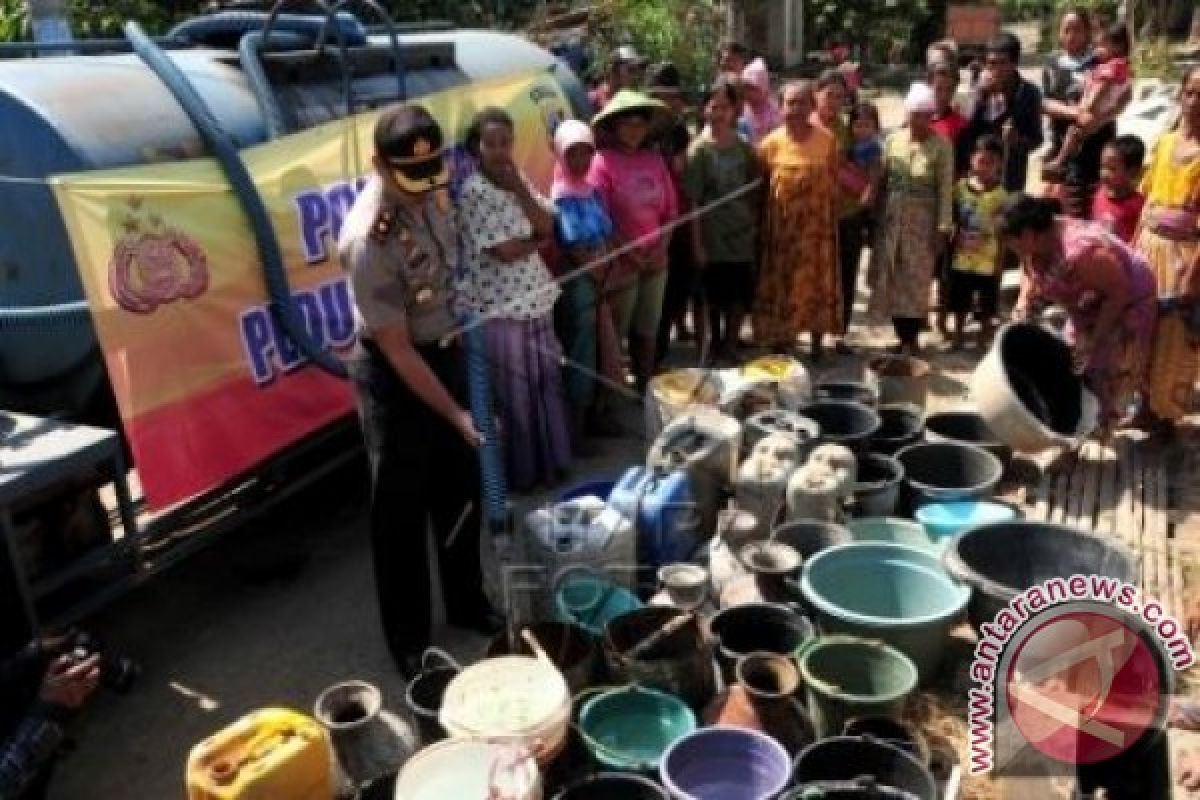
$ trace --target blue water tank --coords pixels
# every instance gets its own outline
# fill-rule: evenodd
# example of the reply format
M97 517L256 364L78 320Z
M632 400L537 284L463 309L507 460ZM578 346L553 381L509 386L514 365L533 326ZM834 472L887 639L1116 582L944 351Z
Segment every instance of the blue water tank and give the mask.
M50 188L42 181L52 175L199 157L206 152L188 118L156 76L134 55L73 56L0 61L0 186L0 321L6 309L46 306L81 301L83 291L64 226ZM56 322L0 324L0 406L73 413L83 408L105 375L89 322L67 319ZM552 70L579 112L586 108L586 97L576 77L556 57L519 36L486 31L449 31L402 34L399 40L408 60L409 53L439 53L407 71L406 88L410 99L456 85L542 69ZM210 49L170 50L170 56L188 76L219 121L243 148L263 141L267 135L259 107L233 51ZM329 80L306 91L302 85L280 97L301 128L319 124L344 113L340 84ZM355 98L385 97L395 91L395 75L377 74L355 80ZM387 45L387 37L372 36L371 45Z

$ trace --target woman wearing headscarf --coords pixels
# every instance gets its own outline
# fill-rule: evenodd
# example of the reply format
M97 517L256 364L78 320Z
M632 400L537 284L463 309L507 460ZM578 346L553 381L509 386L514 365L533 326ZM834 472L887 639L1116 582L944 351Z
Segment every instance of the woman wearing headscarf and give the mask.
M557 155L551 197L557 210L555 224L556 242L563 254L566 270L561 279L562 295L556 308L556 323L567 360L563 381L572 433L573 450L585 455L584 431L590 418L592 431L599 432L611 427L607 409L596 407L595 377L598 372L620 379L619 353L606 364L598 354L597 330L600 323L600 299L607 270L604 260L613 232L613 224L597 190L589 184L587 178L596 150L593 134L589 126L579 120L565 120L555 131L554 144Z
M769 134L779 127L783 122L782 113L771 94L769 70L762 58L756 58L741 73L740 82L744 107L742 118L743 127L747 131L750 144L756 146Z
M915 83L905 99L907 125L890 136L885 144L883 185L880 192L884 205L882 220L873 249L869 280L873 289L868 312L873 319L891 318L899 343L895 351L912 355L918 351L919 335L928 312L929 297L935 267L953 232L954 153L948 142L934 132L931 122L936 109L935 92L925 83Z

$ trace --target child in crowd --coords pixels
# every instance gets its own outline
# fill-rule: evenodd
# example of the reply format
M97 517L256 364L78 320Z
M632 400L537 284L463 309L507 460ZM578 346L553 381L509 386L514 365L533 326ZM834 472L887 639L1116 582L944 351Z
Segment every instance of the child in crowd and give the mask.
M1114 24L1105 28L1094 51L1096 65L1087 76L1079 112L1083 119L1070 126L1057 154L1045 165L1043 172L1048 178L1062 179L1067 163L1080 149L1085 139L1097 129L1097 123L1106 124L1126 99L1134 78L1130 63L1131 42L1128 28L1123 24Z
M614 245L630 247L613 265L606 288L606 297L611 306L618 340L628 339L630 358L638 391L643 393L653 373L667 275L669 238L662 230L678 216L678 200L672 176L661 153L651 147L650 135L653 127L666 128L662 121L671 117L665 104L637 91L621 90L592 121L599 137L599 150L593 160L588 180L598 191L614 222Z
M971 156L969 175L957 182L955 194L955 206L957 233L954 252L948 277L948 310L953 313L955 323L953 348L962 349L967 317L977 300L980 312L981 328L978 345L981 350L990 345L998 302L998 277L1002 264L1002 248L996 224L1008 196L1001 183L1004 148L1000 138L987 134L978 140Z
M560 291L538 252L554 233L554 205L535 191L513 160L515 129L511 116L500 108L487 108L477 114L466 134L464 145L480 168L464 182L460 204L460 220L467 249L466 298L485 321L487 348L510 483L517 492L530 491L539 484L554 485L570 465L570 443L561 380L561 348L553 328L553 311Z
M935 57L928 71L929 81L934 93L936 108L931 125L935 133L949 142L955 154L955 180L966 174L969 153L964 153L960 143L961 136L968 123L966 118L959 110L955 102L960 80L960 76L955 56L942 60ZM937 301L936 321L938 330L945 336L949 335L947 320L947 292L950 252L943 252L939 257L934 279ZM931 51L940 55L946 53L941 48Z
M929 70L930 85L934 92L936 107L932 123L933 131L945 139L957 150L958 141L967 125L967 120L959 110L955 101L960 81L958 68L940 64ZM966 157L956 158L956 176L962 176L967 170Z
M882 160L883 148L880 116L877 107L867 101L855 105L850 111L849 120L850 141L845 153L839 177L841 188L856 195L861 205L868 208L875 204L878 181L882 174Z
M577 120L566 120L555 130L554 143L557 157L552 188L552 199L557 210L555 229L557 243L563 254L566 266L561 284L562 296L556 308L557 326L567 360L564 376L564 386L574 451L585 455L584 434L591 413L594 432L603 433L608 421L601 409L593 410L596 399L595 381L598 365L597 340L598 308L606 265L581 270L600 263L606 253L613 230L612 222L596 190L586 180L596 150L591 128Z
M1091 218L1104 226L1126 243L1131 243L1137 231L1146 199L1136 187L1140 181L1147 150L1139 137L1131 135L1123 135L1106 145L1102 152L1100 177L1101 189L1094 195Z
M762 58L757 58L744 69L741 75L741 86L744 104L742 122L752 145L756 146L770 133L779 127L783 121L782 112L771 95L769 70Z
M839 249L843 310L843 330L848 331L853 310L862 253L869 236L877 194L883 172L883 147L879 112L873 104L864 102L852 107L849 118L850 141L840 163L838 180L843 202L851 204L852 213L844 214L839 221Z
M736 41L728 40L721 43L718 49L718 73L722 76L735 81L739 79L743 71L749 63L751 54L748 47Z
M737 364L739 336L746 313L753 300L759 191L745 189L759 177L755 150L738 136L735 126L738 96L736 86L722 77L707 93L703 108L708 126L689 148L685 185L688 197L696 208L722 200L726 201L692 222L691 233L694 262L701 273L706 291L713 348L718 359Z

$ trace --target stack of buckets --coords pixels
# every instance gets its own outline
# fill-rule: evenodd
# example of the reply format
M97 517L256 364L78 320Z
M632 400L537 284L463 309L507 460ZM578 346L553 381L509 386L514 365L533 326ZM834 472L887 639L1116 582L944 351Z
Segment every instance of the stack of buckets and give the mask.
M832 522L787 518L739 529L738 547L772 536L771 544L797 553L792 574L745 573L759 597L725 606L709 619L709 597L671 609L679 595L648 596L646 585L623 581L622 562L633 562L646 573L679 561L696 566L714 527L683 511L696 504L706 508L729 493L736 477L741 432L730 433L729 418L714 411L694 415L682 407L665 427L646 465L632 467L615 481L578 487L557 506L529 515L526 542L554 580L545 610L557 619L536 624L537 642L522 650L516 632L489 651L495 655L463 670L452 664L429 664L431 690L421 696L423 749L400 772L395 796L404 800L479 800L499 796L522 800L607 798L701 800L797 800L837 786L845 797L867 797L879 787L890 787L922 800L938 798L927 741L902 722L908 698L937 680L951 630L963 620L972 591L948 575L941 558L945 542L989 515L1001 525L1012 510L969 495L915 508L918 522L889 515ZM918 465L928 368L909 359L874 361L869 384L817 385L825 399L810 407L811 418L846 427L835 436L862 460L877 457ZM773 696L746 682L743 665L773 658L791 662L794 682ZM667 437L690 433L702 419L713 421L691 450L661 446ZM930 486L906 474L906 496L952 487ZM951 441L949 447L975 454L975 445ZM806 735L783 737L783 722ZM764 600L769 585L784 601Z

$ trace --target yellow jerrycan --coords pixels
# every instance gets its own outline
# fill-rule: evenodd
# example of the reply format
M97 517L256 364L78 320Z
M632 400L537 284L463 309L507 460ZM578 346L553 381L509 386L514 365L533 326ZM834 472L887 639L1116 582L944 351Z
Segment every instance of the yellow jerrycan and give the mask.
M325 730L311 717L285 709L262 709L249 714L193 747L187 762L187 800L332 800L335 792L332 749Z

